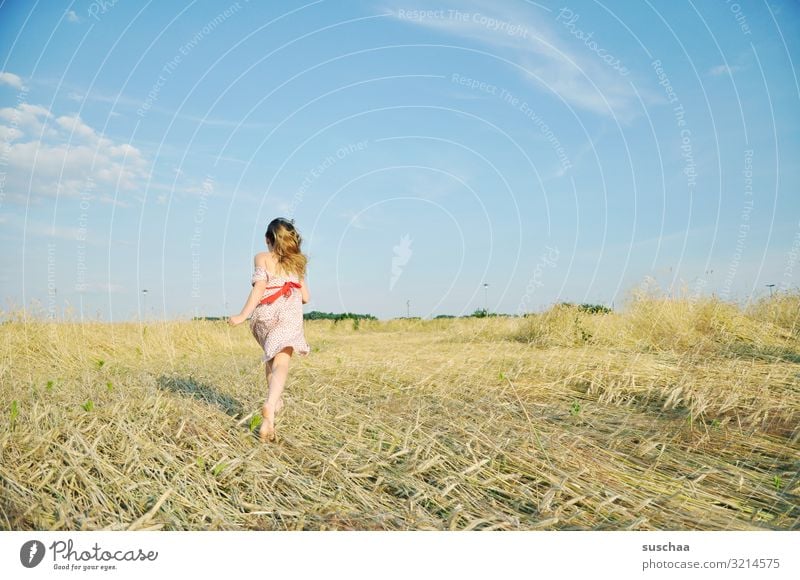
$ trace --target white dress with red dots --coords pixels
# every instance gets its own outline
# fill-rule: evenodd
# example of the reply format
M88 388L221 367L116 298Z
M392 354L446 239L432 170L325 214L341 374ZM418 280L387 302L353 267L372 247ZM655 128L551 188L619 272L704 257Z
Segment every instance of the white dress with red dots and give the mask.
M302 298L297 275L293 273L285 277L270 274L263 267L257 266L251 280L251 287L256 281L263 280L268 283L260 304L256 307L250 319L250 327L252 334L264 351L262 362L270 361L278 352L291 345L294 354L306 355L311 351L304 335Z

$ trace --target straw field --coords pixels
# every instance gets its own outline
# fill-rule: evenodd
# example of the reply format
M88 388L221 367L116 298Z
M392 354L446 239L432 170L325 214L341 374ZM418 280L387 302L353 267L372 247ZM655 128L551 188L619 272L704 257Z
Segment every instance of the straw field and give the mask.
M136 323L46 322L6 311L0 330L0 529L15 530L233 529L484 530L705 530L800 529L800 294L780 294L743 309L715 299L667 298L649 293L635 294L621 312L592 314L564 305L530 316L422 320L305 322L311 356L293 358L275 443L262 444L257 440L258 411L266 392L261 352L246 324L232 329L223 322L185 321Z

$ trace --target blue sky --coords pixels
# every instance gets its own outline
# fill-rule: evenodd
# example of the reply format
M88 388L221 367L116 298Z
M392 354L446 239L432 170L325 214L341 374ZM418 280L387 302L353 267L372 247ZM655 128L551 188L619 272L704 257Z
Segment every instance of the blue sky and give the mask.
M309 257L310 310L371 313L383 318L411 315L462 314L484 307L507 313L541 310L559 300L619 305L649 275L663 288L742 301L800 284L799 110L800 10L795 2L478 2L225 2L4 2L0 8L0 235L5 248L0 257L0 291L5 309L24 306L59 318L69 304L75 317L123 320L237 314L248 294L253 254L264 249L265 227L274 216L294 217Z

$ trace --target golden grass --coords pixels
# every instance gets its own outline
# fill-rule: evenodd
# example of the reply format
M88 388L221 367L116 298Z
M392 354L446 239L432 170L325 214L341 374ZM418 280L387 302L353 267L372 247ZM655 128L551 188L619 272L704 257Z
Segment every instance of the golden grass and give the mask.
M799 295L780 295L743 311L721 301L639 295L620 313L590 315L566 306L524 318L367 321L308 321L305 332L314 352L307 358L293 358L276 444L261 445L253 433L266 390L259 349L245 324L235 329L215 322L120 323L49 323L12 315L0 328L0 389L3 405L0 427L0 529L279 529L618 529L800 529L800 370Z

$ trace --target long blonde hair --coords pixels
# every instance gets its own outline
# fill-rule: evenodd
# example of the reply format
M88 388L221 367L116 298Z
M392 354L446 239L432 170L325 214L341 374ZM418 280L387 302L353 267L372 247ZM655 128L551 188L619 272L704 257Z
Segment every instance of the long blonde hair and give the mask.
M308 259L301 251L302 238L294 226L294 220L287 220L283 218L275 218L268 226L265 235L267 241L277 259L279 269L284 273L295 273L301 280L305 276Z

